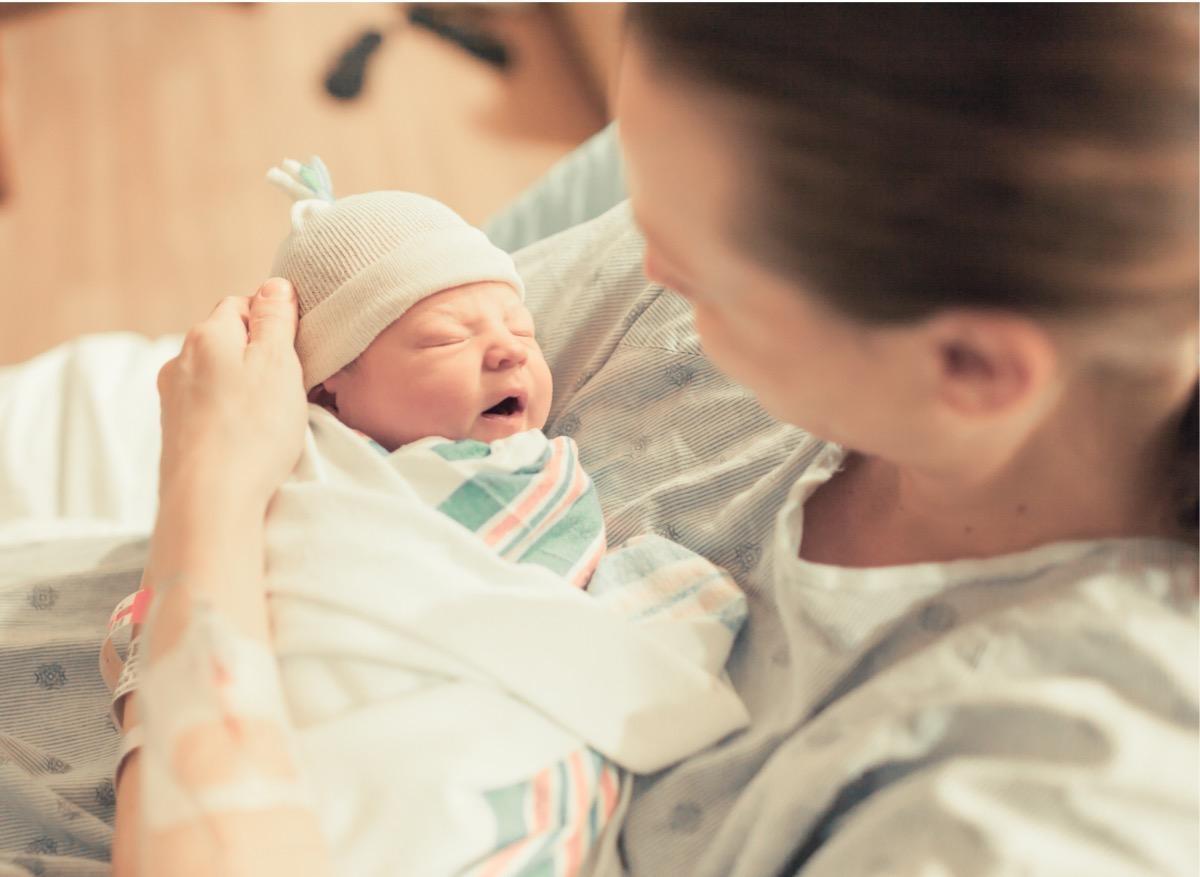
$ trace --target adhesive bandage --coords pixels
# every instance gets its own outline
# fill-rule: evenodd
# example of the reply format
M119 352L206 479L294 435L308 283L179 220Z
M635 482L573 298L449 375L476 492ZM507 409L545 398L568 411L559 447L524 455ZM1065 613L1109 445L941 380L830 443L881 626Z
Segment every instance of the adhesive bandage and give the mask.
M240 632L206 602L192 601L177 640L162 654L154 656L155 620L167 600L187 600L185 591L160 596L146 631L151 638L142 654L141 682L144 735L142 762L144 815L152 830L206 819L223 813L308 805L308 797L300 778L287 710L282 696L275 657L266 645Z

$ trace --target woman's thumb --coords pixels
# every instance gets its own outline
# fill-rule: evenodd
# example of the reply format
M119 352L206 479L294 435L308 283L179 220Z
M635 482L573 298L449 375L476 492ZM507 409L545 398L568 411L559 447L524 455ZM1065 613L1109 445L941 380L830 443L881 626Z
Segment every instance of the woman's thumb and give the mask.
M298 321L297 305L292 284L285 279L277 277L268 279L251 299L249 325L249 345L284 346L291 348L294 344Z

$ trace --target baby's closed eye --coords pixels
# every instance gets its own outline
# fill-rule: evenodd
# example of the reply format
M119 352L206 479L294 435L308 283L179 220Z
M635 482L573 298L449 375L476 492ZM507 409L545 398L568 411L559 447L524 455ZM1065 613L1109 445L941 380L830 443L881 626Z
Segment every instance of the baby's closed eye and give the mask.
M418 340L417 346L423 348L444 347L463 343L469 339L465 336L459 335L436 335L424 337Z

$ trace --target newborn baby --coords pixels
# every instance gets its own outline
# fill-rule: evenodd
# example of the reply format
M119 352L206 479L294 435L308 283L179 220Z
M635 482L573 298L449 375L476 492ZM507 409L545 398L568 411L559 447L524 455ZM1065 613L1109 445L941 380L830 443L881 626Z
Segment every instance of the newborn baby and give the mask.
M291 279L299 296L300 322L296 344L310 398L390 451L428 436L489 442L544 425L551 402L551 375L534 337L533 317L523 305L524 288L510 257L446 206L414 192L375 192L334 200L326 167L315 156L307 166L289 160L268 172L268 178L293 196L292 231L280 247L271 273Z
M535 337L533 319L514 287L502 281L479 281L438 292L417 303L384 330L355 360L311 389L310 400L323 405L347 425L366 434L390 452L428 435L488 442L545 426L553 391L549 370Z
M431 477L431 470L455 471L489 496L506 490L527 501L507 503L503 511L508 534L532 530L538 538L509 544L487 527L472 527L511 560L537 562L583 586L604 551L603 519L597 498L570 438L547 439L542 433L552 401L552 377L535 337L533 318L523 301L524 287L510 257L443 204L413 192L376 192L334 200L327 170L316 157L308 166L287 160L267 177L297 199L291 212L292 230L279 249L271 274L288 278L296 288L301 311L297 342L308 398L387 453L404 451L389 460L423 499L463 523L482 513L480 503L462 500L471 489L461 486L454 497L443 496L446 478ZM576 488L563 495L555 491L555 481L566 475ZM448 450L447 441L489 444L488 449L467 445ZM493 484L499 467L506 467L503 489ZM541 490L542 501L527 500Z
M301 305L297 347L311 404L305 453L272 502L265 527L266 589L287 722L296 730L296 760L340 872L358 876L402 874L577 875L619 827L613 817L634 773L657 772L743 727L748 717L724 675L724 662L745 616L745 600L728 575L689 550L652 535L607 552L600 504L571 439L542 434L551 404L551 380L512 260L443 204L409 192L376 192L336 199L322 163L273 168L268 177L293 195L292 227L271 271L292 281Z

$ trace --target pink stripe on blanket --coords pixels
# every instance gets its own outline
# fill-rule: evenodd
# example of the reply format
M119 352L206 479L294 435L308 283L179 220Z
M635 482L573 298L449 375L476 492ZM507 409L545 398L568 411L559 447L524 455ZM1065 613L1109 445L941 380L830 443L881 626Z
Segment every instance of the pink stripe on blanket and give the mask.
M570 875L576 874L582 863L584 848L583 832L587 822L588 801L590 789L584 763L585 754L583 750L578 750L569 757L568 766L571 787L574 792L574 813L568 817L568 822L574 822L575 829L565 841L563 849L564 858L561 864L560 873Z
M561 518L586 491L589 485L589 478L580 465L575 465L571 473L571 479L568 489L556 505L547 510L536 527L502 551L503 556L516 561L525 550L546 532L558 523ZM556 443L561 440L555 439Z
M501 877L510 872L510 867L528 850L534 838L526 838L509 846L488 858L478 873L478 877Z
M481 534L488 545L493 547L529 517L539 504L545 501L561 478L566 456L563 445L556 442L551 442L552 457L540 476L532 483L523 496L518 497L516 506L501 516L499 521Z
M618 786L615 774L615 769L610 764L606 763L601 766L599 787L603 819L607 821L614 811L617 803Z

